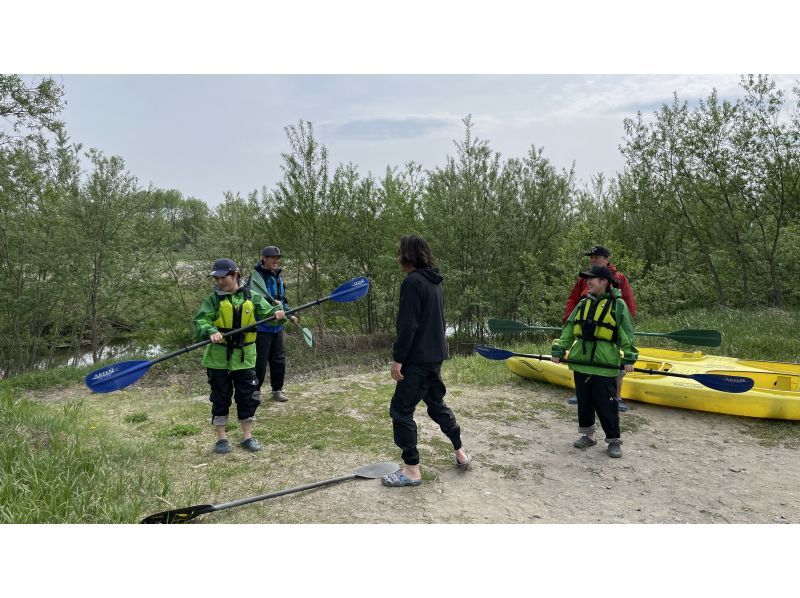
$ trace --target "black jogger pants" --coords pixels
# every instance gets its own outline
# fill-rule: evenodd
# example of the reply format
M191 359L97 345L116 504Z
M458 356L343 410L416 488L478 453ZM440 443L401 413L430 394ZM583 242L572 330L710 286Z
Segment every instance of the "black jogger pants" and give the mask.
M438 424L443 433L447 436L456 450L462 447L460 428L453 413L443 400L447 390L440 376L441 362L424 364L404 363L402 367L403 380L397 383L390 405L390 414L393 424L394 443L402 450L402 459L406 465L419 465L419 454L417 448L417 427L413 417L416 406L421 400L426 404L429 417Z
M612 377L574 372L574 378L578 403L578 409L579 431L584 432L595 427L595 412L608 441L620 438L619 414L616 398L616 377Z

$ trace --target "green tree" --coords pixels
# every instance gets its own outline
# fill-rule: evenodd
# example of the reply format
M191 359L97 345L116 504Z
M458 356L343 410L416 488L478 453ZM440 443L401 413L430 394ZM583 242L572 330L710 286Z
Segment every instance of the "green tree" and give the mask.
M565 268L561 249L565 244L568 228L573 218L575 187L573 170L560 172L544 157L542 148L531 147L524 159L512 158L506 162L502 178L502 191L498 196L502 200L495 225L495 236L499 239L498 251L506 259L501 259L493 273L494 296L492 300L496 317L515 317L519 314L530 320L540 322L558 320L566 294L564 272Z
M65 266L73 252L73 245L66 242L67 236L63 210L75 199L78 182L78 146L70 144L66 136L59 131L53 149L44 135L28 136L24 141L0 147L0 276L0 302L3 306L0 321L0 351L1 369L7 372L21 372L51 360L57 346L64 344L64 338L70 334L75 308L72 282L69 278L70 271Z
M63 107L63 87L49 77L36 79L27 83L18 75L8 75L0 74L0 118L7 123L7 127L0 128L0 147L19 142L27 136L34 135L43 130L54 132L61 128L62 123L56 119Z
M285 128L291 151L282 154L283 162L283 178L278 184L271 198L273 205L272 225L296 258L295 268L308 269L308 277L312 294L318 298L328 293L328 280L323 274L337 235L341 207L337 203L340 196L330 193L328 150L315 139L311 122L299 121L296 126L292 125ZM317 312L320 331L325 327L324 310L333 308L321 304Z
M781 117L785 104L783 95L768 77L750 77L741 79L745 98L736 102L720 101L715 90L693 110L676 98L671 106L663 106L650 123L641 116L625 121L626 138L621 149L627 160L622 186L624 206L642 226L640 232L650 232L650 240L643 239L645 264L681 262L686 280L700 281L694 274L702 272L708 279L713 290L708 300L746 305L767 302L782 306L785 302L781 272L782 236L798 206L798 128L795 120Z
M122 330L130 329L141 316L142 305L146 305L149 297L148 283L159 275L152 270L157 261L157 236L152 234L151 206L148 193L139 189L136 178L125 169L124 161L118 156L106 157L100 150L92 149L86 154L92 166L76 202L69 207L66 216L67 228L75 233L72 242L75 251L71 258L74 277L84 292L80 303L84 309L80 338L87 340L94 360L100 359L104 348Z
M743 103L745 109L738 136L741 149L738 158L747 174L742 190L746 216L753 234L748 239L761 262L766 263L771 290L770 302L781 308L785 305L785 301L780 264L782 234L792 215L797 215L800 204L800 129L797 125L800 118L796 105L788 123L782 118L785 105L784 95L767 76L751 76L742 79L742 86L746 93Z
M248 193L247 198L242 198L239 193L226 192L224 201L213 210L202 243L201 255L208 268L215 259L226 257L234 260L240 268L245 276L249 273L249 267L258 261L267 227L266 220L258 198L257 191Z
M474 137L472 120L469 116L464 119L465 135L462 141L456 143L456 156L447 158L446 166L430 171L423 207L423 216L426 235L446 277L448 323L455 328L455 333L466 338L482 336L486 320L490 317L495 297L492 272L500 268L504 256L501 247L504 236L498 226L501 167L499 154L492 151L487 141Z
M381 214L381 227L383 236L376 248L376 264L372 278L375 283L370 291L375 307L378 330L394 335L396 314L399 295L399 288L403 275L396 260L400 237L404 234L423 234L425 230L422 214L427 183L427 178L420 164L411 161L405 164L402 170L388 166L377 190L380 202L383 207Z
M558 172L544 157L541 149L532 148L524 159L512 159L503 163L487 142L473 137L471 118L463 120L466 129L464 140L456 143L456 156L448 158L446 166L430 172L423 205L424 228L440 261L446 277L448 321L455 329L456 335L471 338L482 338L486 331L485 324L489 318L522 313L531 317L548 316L555 312L555 296L564 292L552 290L551 256L557 255L570 210L573 187L573 172Z

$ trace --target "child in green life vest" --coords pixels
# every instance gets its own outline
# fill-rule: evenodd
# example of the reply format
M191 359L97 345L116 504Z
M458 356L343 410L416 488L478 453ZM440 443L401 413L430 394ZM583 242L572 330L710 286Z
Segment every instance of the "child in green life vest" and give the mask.
M621 439L618 410L616 400L616 376L621 367L627 372L632 371L639 353L633 344L634 334L631 315L625 303L614 290L615 277L607 267L595 265L585 272L580 273L580 277L586 280L588 293L573 310L566 322L559 339L553 343L551 351L553 363L558 363L568 351L567 359L582 363L571 363L568 368L573 371L578 405L578 419L580 438L572 444L577 448L583 449L595 445L596 415L606 436L608 455L613 458L621 458Z
M231 451L226 432L229 412L233 397L236 403L238 419L242 428L242 448L252 452L261 450L262 446L252 435L252 426L260 400L253 395L258 383L255 372L256 351L254 342L256 334L254 329L223 338L225 332L244 327L274 315L278 320L285 317L284 311L270 305L268 301L256 292L252 292L244 283L238 268L233 260L224 258L215 261L210 275L214 277L216 283L211 293L205 298L193 320L198 341L210 338L211 343L206 346L202 362L207 369L212 407L212 423L215 427L217 440L213 451L223 454Z

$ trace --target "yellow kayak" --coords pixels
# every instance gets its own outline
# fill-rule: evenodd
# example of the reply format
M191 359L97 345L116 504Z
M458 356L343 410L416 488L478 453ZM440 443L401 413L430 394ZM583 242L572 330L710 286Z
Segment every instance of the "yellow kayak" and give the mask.
M747 376L754 380L754 388L744 393L727 393L708 388L695 380L635 372L625 374L621 394L624 399L689 409L750 417L792 420L800 420L800 364L740 359L701 353L649 348L641 348L635 367L639 368L685 374L709 374ZM512 357L505 361L511 371L520 376L574 389L573 375L566 365L528 358Z

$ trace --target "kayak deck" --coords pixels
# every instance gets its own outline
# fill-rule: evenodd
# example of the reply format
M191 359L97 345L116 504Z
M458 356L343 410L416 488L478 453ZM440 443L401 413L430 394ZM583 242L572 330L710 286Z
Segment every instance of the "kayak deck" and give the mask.
M709 388L692 379L637 372L628 373L623 379L621 394L624 399L681 408L749 417L800 420L800 364L747 360L689 352L644 348L634 367L645 369L691 375L699 373L748 377L754 380L754 388L744 393L726 393ZM511 371L520 376L574 389L573 374L566 365L528 358L513 357L505 361Z

